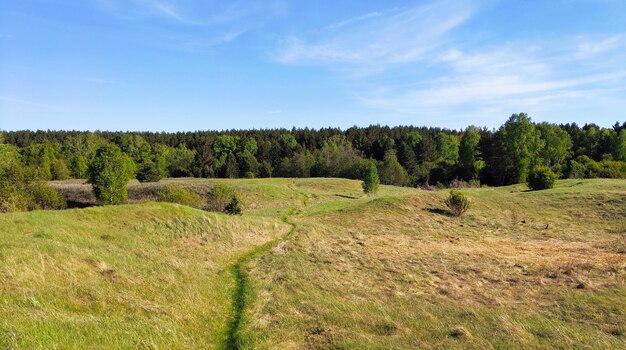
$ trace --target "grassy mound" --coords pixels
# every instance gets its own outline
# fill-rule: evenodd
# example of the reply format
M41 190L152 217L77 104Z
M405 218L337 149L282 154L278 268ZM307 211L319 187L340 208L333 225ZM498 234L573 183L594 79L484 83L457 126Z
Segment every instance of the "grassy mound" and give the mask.
M178 205L159 203L50 212L41 211L0 215L0 281L0 348L50 348L56 346L67 348L212 348L225 341L230 311L230 297L234 283L227 269L237 256L286 232L291 227L271 218L235 217L205 212Z

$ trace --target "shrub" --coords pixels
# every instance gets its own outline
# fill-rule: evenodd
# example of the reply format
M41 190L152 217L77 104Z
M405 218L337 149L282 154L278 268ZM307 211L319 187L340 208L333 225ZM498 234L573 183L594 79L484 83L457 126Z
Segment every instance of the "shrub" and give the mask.
M602 160L601 162L597 162L594 168L594 172L596 177L607 178L626 178L626 162L606 160Z
M379 187L380 181L376 165L372 162L369 166L364 178L362 185L363 189L366 194L372 194L377 192Z
M28 189L31 196L31 202L29 205L30 210L38 209L49 210L54 210L65 209L67 206L64 196L55 189L43 182L39 181L31 184Z
M231 203L232 199L236 196L235 190L231 187L226 185L221 184L217 184L208 192L207 199L207 204L206 206L208 211L224 212L227 206Z
M532 190L539 190L553 188L555 184L558 177L553 171L549 168L545 166L537 166L532 170L528 176L527 181L528 187Z
M7 145L0 145L0 212L10 212L27 210L29 198L26 187L32 174L27 173L27 169L22 164L17 148Z
M577 179L578 178L584 178L588 177L588 170L585 164L582 163L575 160L571 160L569 163L568 173L568 177L571 178Z
M453 215L457 216L461 216L464 212L468 210L470 205L469 201L465 195L461 192L457 190L451 190L449 196L443 201L446 205L451 211Z
M239 200L237 196L238 195L234 195L231 200L225 208L224 211L226 214L235 215L241 215L242 211Z
M168 186L166 189L158 193L157 198L159 202L164 202L175 203L188 206L190 207L199 208L202 202L202 198L196 193L191 191L186 188L178 186Z
M0 212L7 212L22 211L38 209L62 209L66 207L66 202L64 197L60 193L37 178L38 173L36 169L24 166L22 163L15 147L4 145L0 145Z

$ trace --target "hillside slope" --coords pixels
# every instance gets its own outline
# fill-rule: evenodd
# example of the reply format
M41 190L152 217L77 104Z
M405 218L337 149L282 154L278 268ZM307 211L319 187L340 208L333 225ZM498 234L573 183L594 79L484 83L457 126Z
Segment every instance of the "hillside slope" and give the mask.
M230 311L231 290L235 287L228 268L241 253L278 237L289 229L288 225L271 218L247 217L243 218L211 213L171 204L147 203L140 205L130 205L50 212L43 211L0 215L0 334L0 348L67 348L71 349L150 348L214 348L225 341Z
M203 348L312 349L345 348L384 349L432 348L625 348L626 341L626 180L565 180L552 190L529 192L522 186L463 190L471 199L471 208L461 219L449 216L442 202L448 191L431 192L382 185L379 195L363 196L359 181L336 179L269 179L229 180L167 179L149 188L135 183L135 191L153 191L173 183L203 190L220 181L236 187L243 199L244 216L232 217L169 204L149 203L51 212L0 214L0 348ZM84 186L70 182L56 186Z
M298 236L256 261L252 274L258 301L248 315L247 348L315 349L506 348L575 348L620 349L626 347L626 182L613 180L568 181L551 190L528 193L523 186L466 190L473 206L461 219L448 216L442 202L448 191L428 192L384 187L379 197L352 199L340 197L334 201L309 205L297 219ZM297 183L297 187L323 197L328 186L312 181Z

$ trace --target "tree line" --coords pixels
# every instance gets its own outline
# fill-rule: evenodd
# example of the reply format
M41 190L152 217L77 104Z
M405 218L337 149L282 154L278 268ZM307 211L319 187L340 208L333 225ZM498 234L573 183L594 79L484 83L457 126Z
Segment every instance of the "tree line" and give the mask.
M164 177L246 178L267 177L339 177L362 180L375 165L381 183L402 186L419 186L446 185L454 181L464 181L498 186L525 182L532 169L538 166L547 167L560 177L583 178L595 177L626 178L626 122L615 124L611 129L592 124L581 126L569 124L534 123L528 115L521 113L512 115L500 128L492 130L471 125L462 131L428 127L403 126L391 127L376 125L366 127L311 129L277 129L181 132L146 132L14 131L1 133L5 149L4 153L18 158L34 177L44 180L61 180L71 178L86 178L99 150L113 148L120 151L123 161L118 170L143 182L157 181Z

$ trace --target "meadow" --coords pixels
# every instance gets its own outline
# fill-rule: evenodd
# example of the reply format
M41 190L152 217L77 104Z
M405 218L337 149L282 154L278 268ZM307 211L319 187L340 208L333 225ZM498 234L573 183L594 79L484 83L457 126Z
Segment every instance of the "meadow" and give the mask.
M129 183L129 205L96 207L88 186L80 180L58 181L51 184L66 195L72 210L0 214L0 348L81 349L137 348L158 349L274 349L561 348L626 349L626 179L561 180L553 190L528 191L525 185L463 189L472 206L461 218L451 216L442 202L449 191L426 191L408 187L382 186L376 196L363 195L360 181L328 178L274 179L164 179L156 184ZM176 184L202 193L217 183L229 184L239 192L244 210L240 217L152 201L159 189Z

